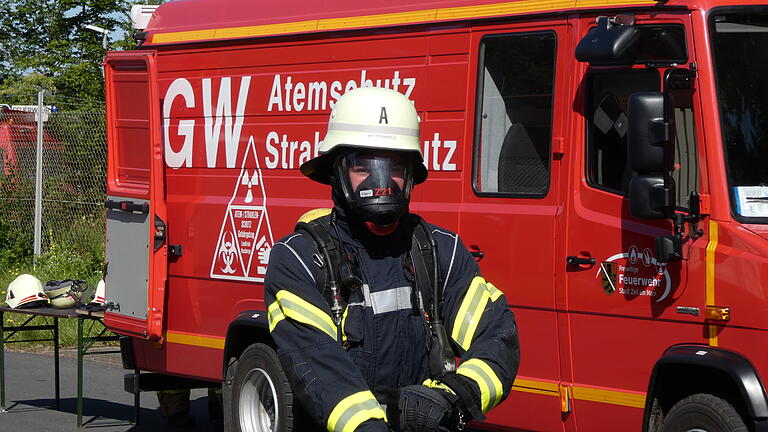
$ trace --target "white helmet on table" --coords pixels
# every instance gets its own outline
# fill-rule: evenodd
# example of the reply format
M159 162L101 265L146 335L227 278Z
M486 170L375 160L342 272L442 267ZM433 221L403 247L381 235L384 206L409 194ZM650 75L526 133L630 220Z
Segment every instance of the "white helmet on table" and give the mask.
M99 282L95 291L94 296L89 305L103 305L106 303L105 284L103 279L99 281Z
M6 302L10 308L27 308L39 306L46 304L50 301L44 292L42 282L35 277L29 274L22 274L15 279L9 284L6 296Z

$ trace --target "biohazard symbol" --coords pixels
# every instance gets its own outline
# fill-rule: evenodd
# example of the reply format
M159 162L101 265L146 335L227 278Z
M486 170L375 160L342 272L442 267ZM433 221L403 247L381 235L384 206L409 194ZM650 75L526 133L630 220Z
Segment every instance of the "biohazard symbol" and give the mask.
M271 249L274 243L266 205L266 195L253 137L251 137L247 146L240 173L235 185L235 189L225 212L217 244L214 250L210 274L212 278L241 280L263 282Z
M225 268L221 268L221 271L226 274L231 274L236 271L231 267L235 259L236 252L234 246L234 240L232 237L231 232L227 232L225 240L219 251L222 260L225 265Z

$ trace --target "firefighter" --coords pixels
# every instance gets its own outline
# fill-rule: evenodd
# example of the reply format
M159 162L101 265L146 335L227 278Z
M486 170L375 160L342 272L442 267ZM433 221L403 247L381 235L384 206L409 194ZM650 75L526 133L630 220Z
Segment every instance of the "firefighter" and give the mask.
M309 212L301 220L315 225L312 230L299 230L278 242L271 252L264 288L271 334L295 398L320 429L336 432L367 431L459 431L467 421L479 419L508 396L519 365L519 345L514 317L503 294L480 275L479 266L454 232L423 222L408 210L412 187L426 180L419 135L419 119L412 102L396 91L382 88L360 88L346 93L333 107L319 155L301 165L301 172L314 181L331 186L333 210ZM420 225L423 236L432 240L417 241ZM330 257L332 248L337 250L335 264ZM323 235L309 235L324 227Z

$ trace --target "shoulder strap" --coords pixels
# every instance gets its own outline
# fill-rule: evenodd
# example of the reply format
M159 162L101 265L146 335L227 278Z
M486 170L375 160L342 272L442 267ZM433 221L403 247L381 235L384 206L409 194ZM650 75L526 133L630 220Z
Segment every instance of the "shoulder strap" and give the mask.
M315 250L313 258L321 271L317 281L317 285L331 309L338 327L340 323L344 300L340 294L340 287L336 278L338 274L338 267L341 260L341 244L330 236L329 232L331 221L331 215L325 215L310 220L298 221L294 231L307 235Z
M443 305L442 291L440 287L440 276L436 242L427 223L419 217L414 215L417 219L417 224L414 228L413 239L411 247L411 255L414 266L414 272L416 276L416 284L423 300L422 310L426 312L429 321L431 337L429 348L429 366L430 376L435 378L446 372L455 371L455 354L452 349L446 330L439 313Z
M432 235L425 221L420 217L413 215L417 220L414 228L410 254L413 263L416 282L417 287L420 294L420 309L428 314L429 319L435 318L431 316L432 312L431 308L433 300L433 282L434 266L438 265L433 261L432 246ZM436 299L440 303L442 299Z

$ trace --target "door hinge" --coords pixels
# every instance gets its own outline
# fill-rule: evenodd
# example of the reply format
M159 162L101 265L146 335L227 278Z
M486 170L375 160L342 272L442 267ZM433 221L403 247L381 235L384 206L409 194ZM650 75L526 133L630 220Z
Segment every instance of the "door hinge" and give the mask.
M155 230L154 237L153 250L156 251L165 243L166 239L166 226L165 222L156 215L155 214L154 222Z
M150 207L149 203L135 203L132 201L118 201L107 199L104 204L105 208L113 210L118 210L128 212L149 213Z
M559 159L563 157L565 153L565 143L563 137L558 137L554 138L553 137L552 146L553 159Z
M168 254L172 256L179 257L183 256L182 255L183 251L182 245L169 245L168 248Z
M709 194L699 193L699 202L700 200L699 207L700 207L699 212L702 215L707 215L711 214L711 202Z
M559 387L559 391L561 402L561 413L568 413L572 411L572 405L571 401L572 399L571 390L571 386L564 385L560 384Z

